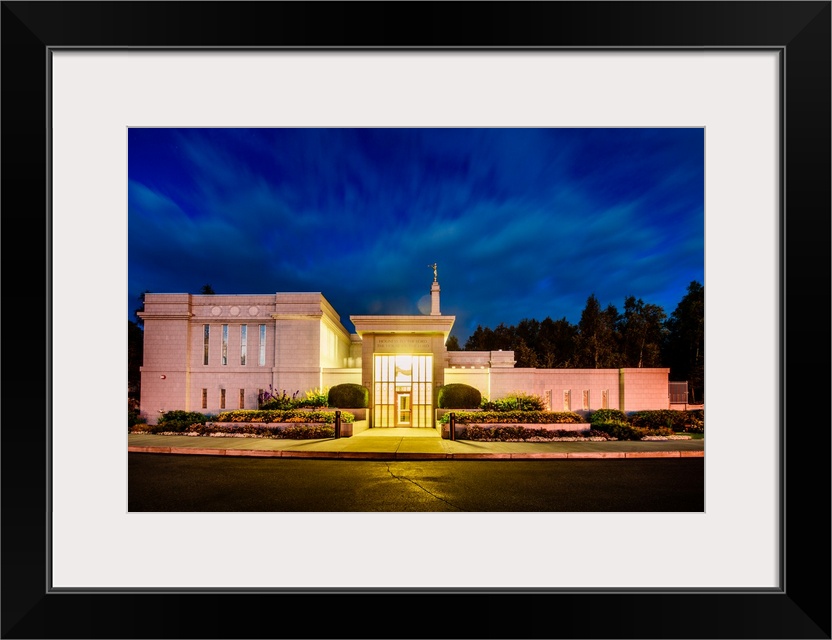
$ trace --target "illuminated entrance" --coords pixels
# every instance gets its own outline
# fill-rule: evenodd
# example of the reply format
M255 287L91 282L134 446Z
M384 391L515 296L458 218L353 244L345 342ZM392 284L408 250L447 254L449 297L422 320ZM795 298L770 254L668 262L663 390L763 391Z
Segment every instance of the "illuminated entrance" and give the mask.
M433 372L433 355L417 354L396 354L384 355L374 354L373 406L373 427L433 427L432 412Z

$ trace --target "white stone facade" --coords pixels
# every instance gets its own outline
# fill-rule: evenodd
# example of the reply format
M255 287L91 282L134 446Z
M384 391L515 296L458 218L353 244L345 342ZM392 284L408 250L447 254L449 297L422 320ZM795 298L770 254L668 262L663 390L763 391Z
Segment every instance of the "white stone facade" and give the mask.
M432 283L432 314L421 316L352 316L357 333L351 335L341 323L339 316L321 293L283 293L255 295L144 294L144 361L141 370L141 413L153 425L161 413L177 409L212 414L225 410L256 409L259 391L271 389L292 395L345 383L363 384L370 391L371 415L380 421L375 395L396 391L398 403L404 394L414 416L417 409L433 414L432 400L424 400L443 384L462 383L477 387L486 399L496 400L517 391L541 395L553 411L593 411L604 407L629 411L669 408L668 383L669 369L517 369L512 351L470 352L444 349L455 318L439 314L439 285ZM382 359L409 355L422 364L423 371L407 382L415 387L412 398L392 381L384 382L376 379ZM421 419L420 426L434 426L432 417L427 425Z

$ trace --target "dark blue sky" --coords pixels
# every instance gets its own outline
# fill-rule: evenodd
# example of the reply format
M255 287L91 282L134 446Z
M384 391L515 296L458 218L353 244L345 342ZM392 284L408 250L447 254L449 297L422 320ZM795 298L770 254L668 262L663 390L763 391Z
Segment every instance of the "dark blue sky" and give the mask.
M629 294L672 313L692 279L704 284L704 129L628 129L524 128L474 129L247 129L180 129L138 128L129 130L128 315L131 320L142 291L196 293L208 282L218 294L319 291L329 300L351 332L350 314L419 314L432 281L431 263L438 263L442 314L457 316L452 333L464 344L477 325L515 324L522 319L564 318L576 324L590 294L620 310Z

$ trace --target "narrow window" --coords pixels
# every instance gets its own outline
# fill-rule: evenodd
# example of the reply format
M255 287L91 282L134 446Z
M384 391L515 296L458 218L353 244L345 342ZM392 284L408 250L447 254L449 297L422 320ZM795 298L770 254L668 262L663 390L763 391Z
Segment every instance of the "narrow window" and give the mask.
M588 411L590 407L590 390L583 390L582 395L582 408L584 411Z
M571 411L571 407L570 390L563 390L563 411Z
M262 323L259 327L259 360L258 362L259 366L264 366L266 359L266 325Z
M205 409L207 408L207 389L203 387L202 392L202 408Z
M245 389L240 389L239 392L239 409L244 409L245 407Z
M602 390L602 408L604 409L608 409L609 407L609 390Z
M240 365L246 365L247 345L247 325L243 324L241 327L241 340Z
M225 409L226 405L226 390L221 388L220 393L220 407L221 409Z
M210 325L206 324L204 325L203 340L204 350L203 357L203 364L208 366L209 360L209 343Z
M228 361L228 325L224 324L222 327L222 333L221 356L221 365L227 365Z

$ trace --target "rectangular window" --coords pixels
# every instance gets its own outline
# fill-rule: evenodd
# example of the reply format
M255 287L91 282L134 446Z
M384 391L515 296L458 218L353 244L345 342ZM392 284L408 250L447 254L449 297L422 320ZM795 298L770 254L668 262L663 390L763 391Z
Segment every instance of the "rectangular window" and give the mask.
M245 407L245 389L240 389L239 392L239 409L244 409Z
M584 411L588 411L590 407L590 390L583 390L582 395L582 408Z
M602 390L602 408L604 409L608 409L609 407L609 390Z
M221 388L220 393L220 407L221 409L225 409L226 405L226 390Z
M203 340L203 364L208 366L209 362L209 343L210 325L206 324L204 325Z
M569 390L563 390L563 411L571 411L571 394Z
M266 325L262 323L259 327L259 358L258 362L259 366L264 366L266 361Z
M222 337L221 360L221 365L227 365L228 361L228 325L224 324L222 327Z
M205 409L207 408L207 389L203 387L202 392L202 408Z
M247 347L247 325L243 324L241 327L241 340L240 365L246 365Z

